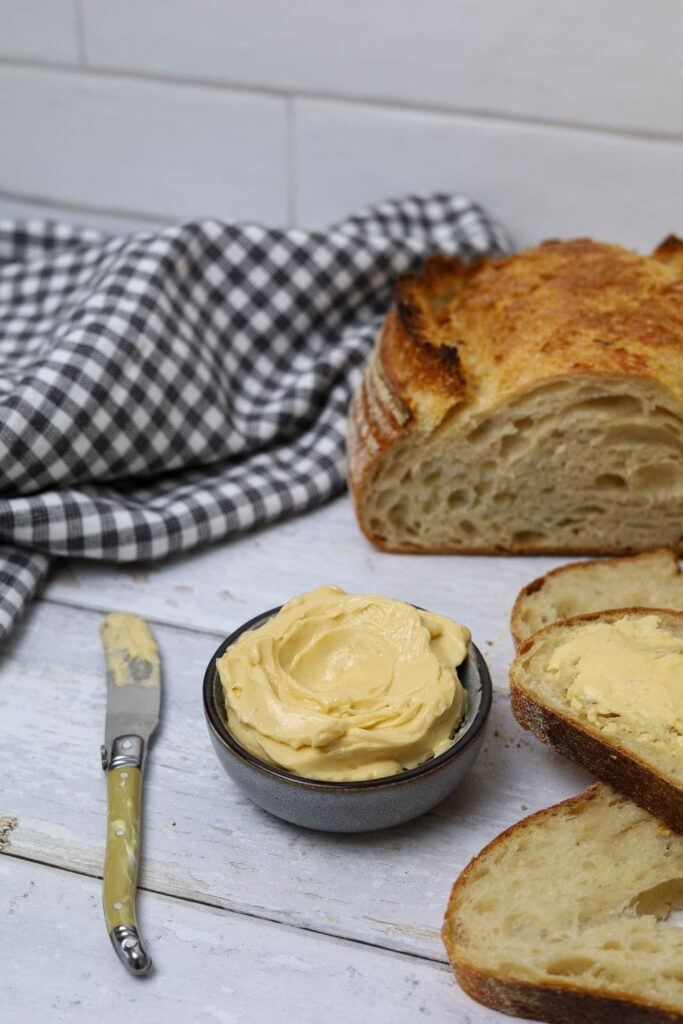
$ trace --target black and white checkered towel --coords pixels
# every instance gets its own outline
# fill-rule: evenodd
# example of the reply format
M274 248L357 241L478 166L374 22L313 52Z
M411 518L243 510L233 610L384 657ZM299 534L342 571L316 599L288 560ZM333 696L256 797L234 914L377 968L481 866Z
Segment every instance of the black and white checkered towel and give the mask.
M450 195L431 195L384 203L321 232L271 229L206 220L122 237L45 221L0 224L0 638L6 636L47 573L50 555L127 561L157 559L317 505L344 488L345 417L350 395L391 295L392 281L434 250L470 256L508 248L506 234L476 204Z

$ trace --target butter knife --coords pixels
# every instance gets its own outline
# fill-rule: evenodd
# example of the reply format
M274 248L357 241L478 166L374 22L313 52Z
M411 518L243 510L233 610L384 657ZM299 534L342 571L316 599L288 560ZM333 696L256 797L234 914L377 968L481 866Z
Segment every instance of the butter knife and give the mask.
M108 815L103 880L103 902L106 925L112 944L121 961L133 975L144 975L153 964L141 942L138 930L135 902L139 862L142 778L147 745L158 723L160 714L161 678L158 650L148 624L137 616L121 613L111 613L102 621L100 631L107 667L107 709L104 745L101 749L102 767L107 771L107 795Z

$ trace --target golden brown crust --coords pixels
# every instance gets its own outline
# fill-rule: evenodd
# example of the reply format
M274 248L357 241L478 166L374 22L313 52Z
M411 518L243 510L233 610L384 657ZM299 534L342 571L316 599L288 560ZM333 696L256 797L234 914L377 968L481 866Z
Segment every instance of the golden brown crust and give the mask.
M412 415L411 410L399 396L394 385L387 379L380 356L382 335L394 329L395 313L391 311L384 325L376 346L369 358L360 383L352 399L349 410L347 434L347 455L349 471L349 485L354 498L360 499L355 487L362 481L366 487L372 476L372 471L384 453L397 443L410 426ZM360 527L370 541L375 539L361 511L361 505L358 499L356 505Z
M654 252L653 255L656 259L668 266L669 270L678 276L683 276L683 240L672 234L663 240Z
M510 619L510 626L515 648L518 649L524 638L523 631L521 627L521 608L527 598L542 588L549 579L562 575L567 572L587 569L596 564L593 559L581 562L573 562L556 568L533 580L520 591L511 610ZM677 552L670 548L657 548L634 555L613 558L601 559L599 564L608 565L618 565L626 561L631 563L650 558L654 554L658 554L668 557L674 563L678 576L681 572Z
M551 632L594 621L612 621L631 615L655 615L677 619L683 627L683 612L670 609L631 607L584 614L550 624L532 635L522 643L510 668L511 708L516 719L522 727L529 730L542 742L550 745L565 757L581 766L629 797L640 806L662 820L672 829L683 834L683 789L675 782L635 755L606 742L601 733L588 723L578 723L563 714L540 703L520 685L515 677L518 658L522 657L542 636Z
M682 1019L680 1015L653 999L645 1000L615 998L606 991L588 992L566 981L532 983L479 968L460 955L454 923L459 896L480 859L505 842L510 835L555 815L571 810L580 812L583 806L596 798L604 788L601 783L596 783L580 794L529 816L508 828L489 843L464 869L454 883L447 907L442 933L443 941L457 980L466 993L482 1004L508 1015L527 1017L553 1024L576 1024L580 1021L589 1021L595 1024L664 1024Z
M542 383L581 376L629 377L652 380L683 404L683 242L670 238L650 257L588 239L549 242L506 259L481 259L468 266L455 257L436 256L426 261L421 274L398 281L394 306L388 315L351 408L348 447L349 485L362 531L381 549L409 552L416 549L409 544L389 545L365 521L364 500L382 459L415 430L433 431L447 416L474 409L483 416ZM562 554L626 554L624 547L589 549L577 539L576 547L562 546ZM552 553L546 543L516 544L513 554ZM497 554L495 546L440 549L452 553ZM389 426L378 412L386 404ZM403 410L403 418L392 417L395 407ZM375 415L366 415L367 406L374 407Z
M503 979L461 961L453 964L454 973L459 984L468 995L480 1003L507 1015L528 1018L553 1024L577 1024L584 1021L593 1024L666 1024L682 1020L679 1015L653 1002L649 1004L615 998L606 993L602 994L583 992L566 987L560 987Z

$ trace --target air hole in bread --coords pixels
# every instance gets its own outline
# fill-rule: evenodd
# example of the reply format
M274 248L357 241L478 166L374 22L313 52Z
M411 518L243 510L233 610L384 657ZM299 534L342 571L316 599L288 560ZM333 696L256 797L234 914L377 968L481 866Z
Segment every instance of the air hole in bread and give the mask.
M595 488L599 490L624 490L628 488L628 484L626 480L622 475L614 473L605 473L600 475L595 479L594 484Z
M645 445L662 446L675 449L680 452L681 446L680 438L671 436L668 431L660 428L648 426L642 424L632 423L605 430L605 442L609 445L631 446L636 445Z
M473 535L477 532L475 527L473 523L468 520L462 520L459 525L463 532L469 535Z
M506 435L500 440L499 448L502 455L506 456L528 443L524 435L519 433Z
M404 525L404 517L406 509L405 507L405 503L402 498L392 506L388 514L390 521L395 525Z
M644 890L635 897L631 904L637 915L653 915L659 920L666 920L670 915L672 911L683 910L683 878L672 878L664 881L648 889Z
M378 492L377 499L377 508L380 510L384 510L395 497L395 492L393 488L385 488Z
M637 938L630 943L630 949L635 952L648 953L652 954L658 952L657 948L650 942L645 939Z
M464 507L468 502L468 498L469 496L467 491L463 489L459 489L449 493L447 500L447 504L449 509L453 510Z
M486 420L477 427L470 431L467 437L468 441L475 444L486 439L488 435L494 428L494 424L492 420Z
M578 600L573 596L565 596L558 599L557 604L557 618L567 618L580 613L580 597Z
M594 413L605 412L632 415L642 412L642 405L635 397L620 395L604 396L587 398L570 406L570 410L588 410Z
M535 915L528 913L514 913L506 916L503 922L502 932L508 937L518 935L524 931L538 926L538 921Z
M552 975L567 976L579 976L590 971L594 965L594 961L588 957L576 956L567 956L551 962L547 965L547 972Z
M514 542L521 544L525 544L539 542L545 539L545 535L542 531L526 530L516 531L513 536Z
M438 468L427 471L423 477L424 486L432 486L438 483L442 477L442 473L441 469Z
M655 418L674 425L679 426L683 423L683 419L671 410L659 405L655 405L651 411L650 415Z

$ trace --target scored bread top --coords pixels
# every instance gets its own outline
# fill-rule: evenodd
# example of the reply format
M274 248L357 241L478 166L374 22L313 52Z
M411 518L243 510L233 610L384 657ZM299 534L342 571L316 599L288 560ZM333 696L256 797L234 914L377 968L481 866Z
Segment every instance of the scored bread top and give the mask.
M627 554L665 544L682 551L683 475L675 456L683 449L683 241L671 237L650 257L588 239L547 243L505 259L482 259L468 266L453 257L437 256L427 261L420 275L403 279L352 400L348 425L348 476L359 525L371 541L386 550L476 553L527 553Z
M584 239L548 242L504 259L481 259L468 266L454 257L435 256L426 262L421 275L402 279L397 285L395 302L379 340L379 355L387 380L415 416L427 419L426 427L436 425L450 409L464 401L473 402L484 411L541 382L574 374L631 375L662 381L683 402L683 241L671 236L648 258L616 245Z

